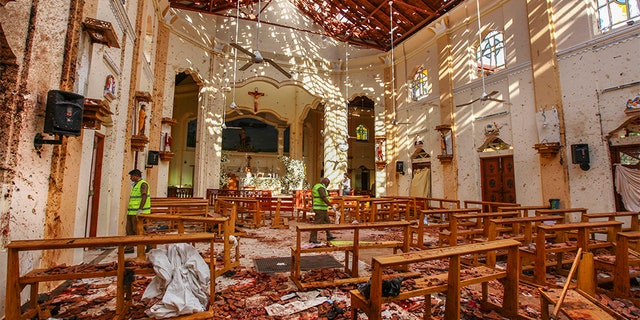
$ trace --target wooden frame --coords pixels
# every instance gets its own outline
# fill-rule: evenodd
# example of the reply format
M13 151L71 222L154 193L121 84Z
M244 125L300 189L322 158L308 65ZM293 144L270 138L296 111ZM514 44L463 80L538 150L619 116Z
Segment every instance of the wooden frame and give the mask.
M367 282L368 277L359 277L358 267L359 257L359 251L363 249L384 248L392 248L395 253L399 249L403 252L409 252L409 228L410 222L406 221L393 221L391 222L363 223L355 224L328 224L298 225L296 228L296 245L291 248L292 261L291 270L291 278L298 288L302 290L321 287L336 286L347 283ZM338 252L342 250L345 254L345 272L349 273L352 278L323 282L303 283L301 280L301 274L300 263L302 254L312 253L333 252ZM324 231L327 230L349 230L353 232L353 244L336 245L303 249L302 246L302 233L314 231ZM371 243L360 243L359 235L361 229L376 229L378 228L402 228L404 237L402 241L390 241ZM351 253L351 259L349 259L349 253Z
M30 318L38 314L38 286L40 282L55 282L64 280L115 276L117 278L116 313L115 319L123 319L126 313L125 288L124 280L125 276L125 269L132 270L137 274L143 273L148 274L154 271L145 269L141 270L126 268L124 253L125 247L137 245L152 245L176 243L209 242L211 253L215 256L214 245L215 235L198 233L199 234L166 235L149 235L100 237L88 238L70 238L19 240L13 241L6 246L8 259L7 270L7 283L5 313L5 319L19 319ZM38 270L33 270L22 275L20 268L20 252L29 251L55 250L85 248L92 248L95 247L117 247L117 265L116 270L86 273L81 271L73 273L38 275ZM211 281L209 305L208 311L203 313L207 316L212 317L214 313L212 303L215 299L215 263L212 259L209 263ZM23 314L21 310L20 301L21 292L27 285L31 287L29 309Z
M518 282L519 278L518 263L518 250L519 242L509 239L488 242L441 248L393 255L379 256L373 258L371 283L369 299L365 298L357 289L351 291L352 320L356 320L358 316L358 309L364 311L370 320L380 320L382 304L394 301L403 300L413 297L424 296L426 301L424 319L431 319L431 293L446 292L446 299L444 319L460 319L460 313L461 287L477 284L483 284L483 306L498 309L506 316L513 319L518 317ZM449 268L447 272L438 275L430 274L425 274L414 280L418 288L410 291L401 292L397 297L382 297L382 290L383 270L392 267L407 267L411 264L425 261L449 259ZM461 278L461 270L465 268L460 263L462 255L476 254L496 250L508 250L506 270L498 269L491 265L486 265L471 267L478 276L466 278ZM504 287L503 306L496 306L488 301L486 292L488 281L500 279ZM440 280L446 279L445 284Z

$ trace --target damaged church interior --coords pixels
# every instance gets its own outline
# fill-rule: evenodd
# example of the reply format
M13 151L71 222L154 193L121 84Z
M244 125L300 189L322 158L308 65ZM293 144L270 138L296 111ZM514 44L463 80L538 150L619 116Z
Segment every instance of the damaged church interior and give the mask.
M0 0L0 173L0 319L183 319L640 319L640 0L57 0Z

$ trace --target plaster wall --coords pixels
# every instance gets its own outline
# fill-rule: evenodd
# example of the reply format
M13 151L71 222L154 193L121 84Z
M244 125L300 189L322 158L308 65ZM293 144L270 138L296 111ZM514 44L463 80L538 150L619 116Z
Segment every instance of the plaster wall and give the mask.
M69 4L40 3L30 26L30 17L31 3L19 2L7 4L4 10L0 10L0 21L9 44L17 57L16 61L22 72L17 76L20 87L16 93L23 96L24 104L18 112L21 119L21 126L14 129L21 133L16 135L20 140L13 142L18 144L14 169L15 174L11 183L13 191L10 195L0 200L9 202L8 229L1 234L3 246L12 240L23 239L42 238L45 233L45 225L52 158L55 148L63 148L57 146L45 145L39 155L34 148L33 141L36 132L42 132L47 90L60 87L61 72L60 68L65 51L64 44L69 15L64 9ZM24 254L21 258L21 265L25 268L40 267L42 255L38 252ZM0 281L0 300L4 302L6 293L6 281L3 277ZM73 222L74 212L63 212L60 220ZM0 267L6 271L6 251L2 250L0 254ZM0 314L4 314L4 303L0 307ZM71 143L80 138L70 137ZM32 41L25 41L29 33ZM23 292L23 298L27 297L29 292Z
M562 52L559 56L559 64L562 88L565 93L563 97L564 113L567 126L567 149L573 144L584 143L589 145L590 167L588 171L581 170L578 165L571 163L572 159L567 159L569 169L572 205L576 207L586 207L595 212L615 211L613 179L607 135L630 117L624 113L626 101L638 94L638 85L620 89L606 90L637 81L637 76L631 70L640 63L640 58L634 53L640 45L640 38L637 32L640 28L635 26L626 30L600 36L585 44ZM601 192L592 192L595 185L600 186ZM594 81L585 81L581 79L594 79Z

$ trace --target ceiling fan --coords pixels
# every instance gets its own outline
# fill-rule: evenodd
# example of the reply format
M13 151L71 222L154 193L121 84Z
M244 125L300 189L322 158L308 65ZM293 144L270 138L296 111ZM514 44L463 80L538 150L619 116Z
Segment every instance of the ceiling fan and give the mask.
M288 78L292 77L290 73L285 70L273 60L266 58L264 58L257 48L259 42L260 26L260 13L261 4L258 0L257 20L256 43L256 51L252 52L236 43L231 43L230 45L238 50L251 57L251 60L238 69L243 71L249 68L252 64L267 62L283 74ZM236 41L237 43L237 36Z
M485 92L483 92L482 96L473 100L469 102L457 105L455 106L457 107L461 107L473 104L477 101L489 101L504 102L504 100L491 97L499 93L498 91L493 91L488 94Z
M482 86L483 92L481 97L475 99L469 102L457 105L455 107L461 107L473 104L477 101L485 101L506 102L503 100L491 97L499 93L498 91L493 91L487 94L485 84L485 73L483 69L481 75L482 79ZM482 30L480 17L479 0L476 0L477 17L478 27L478 32L479 44L482 45L482 36L481 32ZM480 59L480 63L482 63L482 59Z

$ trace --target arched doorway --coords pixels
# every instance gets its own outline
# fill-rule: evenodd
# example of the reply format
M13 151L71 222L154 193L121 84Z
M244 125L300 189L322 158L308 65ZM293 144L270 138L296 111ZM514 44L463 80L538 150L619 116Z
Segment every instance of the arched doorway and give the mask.
M169 166L167 196L173 196L188 197L193 195L193 189L195 177L196 161L196 155L199 118L198 108L199 100L200 85L194 76L187 72L181 72L175 76L175 87L173 105L173 118L177 121L171 128L169 138L164 137L166 151L166 141L170 141L169 146L174 155L171 160Z
M375 176L370 175L370 168L375 168L375 128L374 101L365 96L358 96L349 101L348 134L349 138L348 161L348 166L347 170L353 183L354 189L354 194L373 194L373 185L375 185Z

